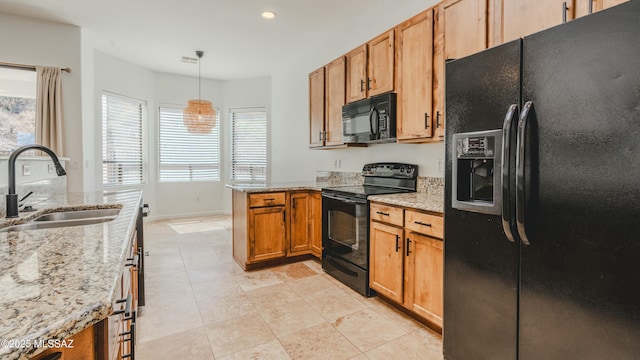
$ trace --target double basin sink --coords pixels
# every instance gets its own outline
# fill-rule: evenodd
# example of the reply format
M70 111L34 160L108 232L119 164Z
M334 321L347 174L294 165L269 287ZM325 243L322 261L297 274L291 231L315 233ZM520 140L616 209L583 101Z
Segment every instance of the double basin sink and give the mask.
M4 232L41 229L95 224L107 222L114 220L120 212L120 208L108 208L106 209L96 209L72 210L62 211L44 214L26 223L1 228L0 232Z

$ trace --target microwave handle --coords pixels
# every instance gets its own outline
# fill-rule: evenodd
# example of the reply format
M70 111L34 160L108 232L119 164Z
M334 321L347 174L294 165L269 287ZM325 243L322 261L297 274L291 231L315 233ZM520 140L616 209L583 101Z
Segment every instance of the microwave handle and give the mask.
M379 120L378 109L374 106L373 105L369 113L369 120L370 126L371 140L374 140L378 138L379 128ZM376 114L375 117L376 117L375 122L375 131L374 128L374 113Z

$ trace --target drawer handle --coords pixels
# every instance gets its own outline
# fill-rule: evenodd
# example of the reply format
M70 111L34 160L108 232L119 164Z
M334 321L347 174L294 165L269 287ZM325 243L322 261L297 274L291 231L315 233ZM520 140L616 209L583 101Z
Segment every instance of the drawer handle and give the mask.
M116 303L126 303L125 309L116 311L113 312L113 316L114 315L124 314L126 318L127 317L130 316L132 303L132 294L129 294L126 299L117 300Z
M376 213L380 215L387 216L391 215L389 213L385 213L381 211L377 211Z
M414 221L414 223L420 225L424 226L431 227L432 225L428 223L418 222L420 221Z
M276 199L274 198L264 198L265 201L273 201Z

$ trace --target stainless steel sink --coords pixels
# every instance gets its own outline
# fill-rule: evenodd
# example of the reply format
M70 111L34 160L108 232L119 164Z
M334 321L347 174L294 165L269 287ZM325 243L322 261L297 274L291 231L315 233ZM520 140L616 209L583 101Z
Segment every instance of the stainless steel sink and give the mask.
M119 213L121 209L115 208L110 208L108 209L100 209L80 210L70 211L56 212L42 215L33 220L34 222L70 220L88 219L99 218L110 218L110 220L114 219Z
M26 223L7 227L0 229L0 232L4 232L30 230L65 227L87 225L102 223L114 220L120 212L120 208L111 208L109 209L101 209L81 210L65 211L46 214L42 215L37 218Z

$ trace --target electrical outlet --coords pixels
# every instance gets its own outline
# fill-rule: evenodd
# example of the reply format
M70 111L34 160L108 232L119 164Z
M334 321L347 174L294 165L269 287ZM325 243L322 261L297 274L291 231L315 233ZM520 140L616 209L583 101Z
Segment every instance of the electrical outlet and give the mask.
M30 165L23 165L23 176L30 176L31 172L30 174Z
M444 160L442 159L438 159L437 164L437 168L439 172L443 172L444 170Z
M48 173L53 173L55 168L54 164L48 164L48 165L47 169Z

